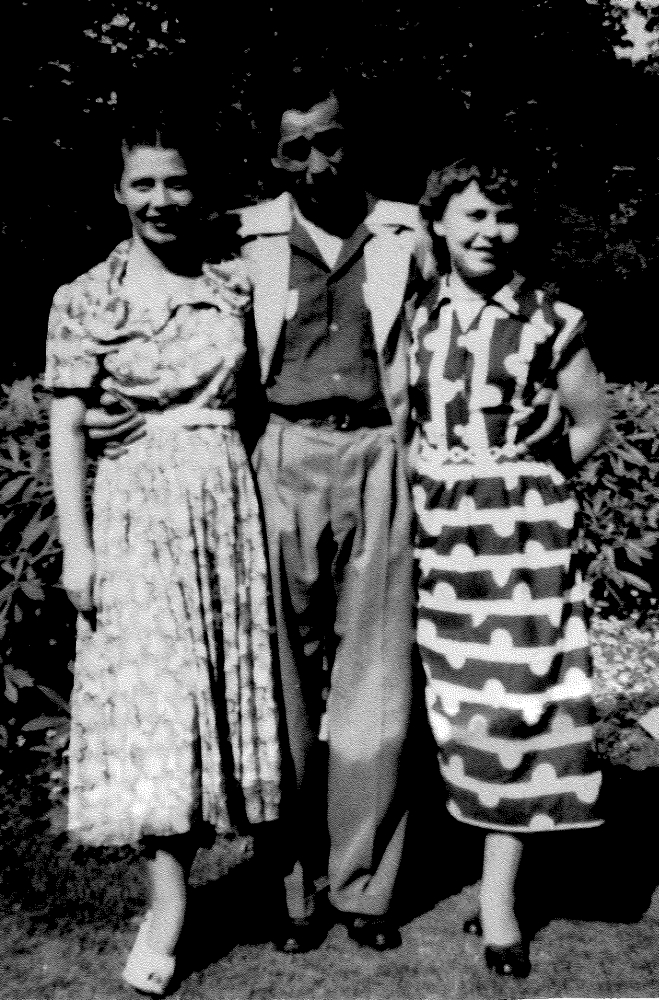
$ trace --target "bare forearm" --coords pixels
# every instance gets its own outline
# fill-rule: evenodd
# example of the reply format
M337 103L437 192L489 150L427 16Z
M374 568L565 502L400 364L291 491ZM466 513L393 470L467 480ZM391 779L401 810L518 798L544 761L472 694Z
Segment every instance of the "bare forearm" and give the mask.
M603 417L586 424L576 424L569 428L570 449L573 462L577 465L586 459L595 449L603 437L607 427L607 419Z
M562 405L569 413L573 422L569 430L569 440L572 459L577 464L581 462L594 450L605 433L608 423L608 413L604 382L594 365L587 350L583 348L558 375L558 386Z
M60 528L60 537L64 547L87 548L92 547L85 506L85 445L82 427L84 407L81 401L68 398L53 400L51 411L51 459L53 483Z

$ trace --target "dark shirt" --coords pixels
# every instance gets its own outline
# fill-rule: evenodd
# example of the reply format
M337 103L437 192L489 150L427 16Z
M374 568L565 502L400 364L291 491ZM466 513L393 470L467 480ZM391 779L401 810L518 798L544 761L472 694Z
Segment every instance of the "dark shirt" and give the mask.
M364 404L367 409L385 407L380 385L378 361L369 311L364 301L363 284L366 276L363 249L371 234L362 222L344 243L334 269L326 263L315 243L302 225L295 219L290 234L291 254L290 301L298 300L295 314L286 321L276 351L266 392L272 407L311 406L337 400L350 404Z

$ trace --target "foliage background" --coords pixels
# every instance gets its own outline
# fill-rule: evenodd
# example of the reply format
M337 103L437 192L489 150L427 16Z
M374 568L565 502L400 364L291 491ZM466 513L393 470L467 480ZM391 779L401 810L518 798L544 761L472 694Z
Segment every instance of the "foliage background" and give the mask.
M143 891L130 850L70 853L63 831L67 722L75 623L72 609L59 585L60 557L48 469L46 395L40 386L47 313L55 289L104 257L126 233L123 215L112 199L112 153L107 140L117 114L144 85L186 104L220 135L217 192L219 208L275 192L256 113L280 66L330 60L350 83L366 84L368 110L361 123L365 165L375 194L415 201L421 194L429 168L450 160L477 141L522 147L538 195L542 278L588 314L590 350L611 381L612 432L575 481L585 514L581 543L593 585L598 747L630 789L616 806L592 885L615 899L617 871L627 886L636 883L641 866L654 889L650 821L659 764L659 745L637 724L644 711L659 703L659 629L656 612L659 499L659 389L650 338L658 326L654 305L659 237L658 68L659 0L517 0L513 3L340 2L325 7L274 0L237 5L153 0L70 0L65 4L5 0L1 137L7 178L0 210L5 284L0 402L0 660L5 690L0 683L0 880L5 906L3 927L19 996L39 979L34 995L113 995L120 954L106 928L124 924L142 903ZM356 975L371 984L374 969L348 949L344 960L336 936L297 990L286 960L253 948L208 976L208 997L260 978L263 963L285 978L258 995L311 995L339 955L340 996ZM560 989L540 988L537 995L562 995L574 972L563 957L575 953L592 982L607 982L613 953L652 965L657 929L647 928L647 960L633 927L612 941L597 923L592 933L602 955L586 962L582 925L565 924L548 964L561 972ZM453 913L425 926L385 996L419 989L419 954L436 956L424 975L434 990L446 970L464 966L461 920ZM272 899L261 871L248 892L241 888L246 927L254 928L253 898ZM634 13L650 38L637 62L615 56L637 50L626 34ZM59 921L73 929L71 949L56 936L34 934L35 924ZM241 844L223 850L220 868L238 862ZM217 928L214 920L197 933L214 937L210 960L217 960ZM460 990L457 977L445 994L475 995L471 978ZM212 901L211 912L238 914L224 897ZM641 795L630 777L630 768L650 777ZM477 995L495 996L479 979ZM608 992L637 993L635 983ZM379 962L381 977L397 969ZM449 960L436 944L449 941ZM90 991L77 989L82 975Z
M17 55L6 60L2 134L8 155L11 194L0 207L9 293L5 298L5 351L13 376L37 375L42 364L45 317L54 289L104 257L125 233L123 215L111 196L113 158L107 135L118 110L129 105L136 89L165 90L220 130L222 152L217 165L217 204L234 205L272 190L268 151L262 145L256 112L281 67L329 59L349 82L370 83L361 129L365 165L377 194L417 201L431 165L452 160L474 141L521 144L543 205L544 277L558 283L567 299L584 308L591 322L590 347L601 367L616 381L658 381L644 354L647 335L656 326L651 275L657 265L659 232L659 133L654 122L659 93L657 46L638 62L615 57L633 50L625 35L631 15L644 19L648 34L658 28L659 6L655 0L518 0L513 4L454 1L450 4L341 2L317 9L301 3L254 0L248 4L204 4L174 0L80 0L48 5L32 0L7 0L3 12L8 49Z

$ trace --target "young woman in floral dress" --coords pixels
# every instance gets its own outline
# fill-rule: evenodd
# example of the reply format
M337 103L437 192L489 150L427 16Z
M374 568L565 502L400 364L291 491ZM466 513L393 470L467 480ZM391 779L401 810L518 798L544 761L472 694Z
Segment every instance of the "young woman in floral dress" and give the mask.
M239 260L209 266L203 260L201 229L205 208L194 148L181 130L172 132L151 122L149 129L134 129L122 142L123 167L115 194L130 216L132 237L117 247L108 259L56 293L48 327L46 383L53 391L51 418L52 468L64 555L63 584L79 612L71 726L69 828L74 837L90 845L131 844L144 840L150 855L151 902L123 976L139 989L162 994L174 971L174 951L184 919L187 875L202 828L218 831L275 818L279 804L279 761L269 635L266 567L258 504L246 455L234 422L235 397L250 389L240 384L248 290ZM85 413L109 387L116 399L137 408L144 420L142 436L115 458L100 458L94 482L92 532L85 515Z
M528 944L523 938L514 913L514 886L525 836L532 833L598 825L596 805L601 780L592 748L589 648L585 625L585 593L574 550L577 506L564 476L597 445L605 426L602 384L582 339L584 319L578 310L549 296L515 272L520 224L520 184L509 170L465 159L431 175L422 207L439 252L449 254L447 273L437 279L414 311L410 382L416 431L412 460L413 494L418 523L416 551L419 575L417 638L427 677L427 703L452 816L486 831L479 914L464 929L483 933L486 964L500 975L526 976L530 970ZM547 429L561 413L556 433L548 447Z

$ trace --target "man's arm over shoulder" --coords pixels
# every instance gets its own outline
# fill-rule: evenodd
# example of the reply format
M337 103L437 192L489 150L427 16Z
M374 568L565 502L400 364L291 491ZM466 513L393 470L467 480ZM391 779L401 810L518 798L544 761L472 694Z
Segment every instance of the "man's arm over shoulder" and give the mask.
M275 199L257 203L237 210L236 213L240 219L239 238L244 241L249 241L261 236L279 235L289 232L292 224L292 209L289 195L285 193Z

